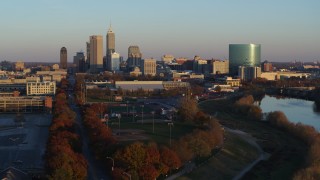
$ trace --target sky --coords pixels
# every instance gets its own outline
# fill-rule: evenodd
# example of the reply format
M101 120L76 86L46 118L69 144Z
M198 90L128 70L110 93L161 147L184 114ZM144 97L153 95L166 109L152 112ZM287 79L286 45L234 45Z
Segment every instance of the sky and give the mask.
M59 62L61 47L65 46L68 51L68 61L71 62L75 53L81 50L85 51L85 44L91 35L103 35L105 52L105 39L106 33L111 23L116 36L116 51L126 59L129 45L138 45L145 58L153 57L159 60L163 54L171 54L177 57L191 58L198 55L204 58L228 59L228 45L234 43L254 43L261 44L261 60L276 61L320 61L320 0L160 0L58 0L0 0L0 61L4 60L13 61L22 60L28 62Z

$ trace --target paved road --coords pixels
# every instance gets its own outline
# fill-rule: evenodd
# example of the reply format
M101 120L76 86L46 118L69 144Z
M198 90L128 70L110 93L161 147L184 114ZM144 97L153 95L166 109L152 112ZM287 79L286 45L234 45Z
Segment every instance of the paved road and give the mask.
M105 168L96 160L93 154L90 150L89 145L89 140L85 128L82 123L81 118L81 114L79 108L75 105L74 96L74 92L69 92L70 103L72 103L70 105L72 109L76 114L77 115L76 117L77 131L80 136L82 140L82 152L88 163L88 180L107 180L112 178L107 175L107 172ZM70 76L70 78L69 82L73 82L73 86L75 81L72 76Z

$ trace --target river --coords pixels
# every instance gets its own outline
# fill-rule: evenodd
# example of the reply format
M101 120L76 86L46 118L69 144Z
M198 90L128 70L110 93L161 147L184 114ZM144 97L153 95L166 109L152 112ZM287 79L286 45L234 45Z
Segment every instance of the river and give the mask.
M320 113L313 110L314 102L305 100L292 98L278 99L276 97L272 97L267 95L262 99L260 106L263 112L265 113L273 111L280 111L284 112L288 119L290 121L295 123L300 122L304 124L310 125L314 127L319 131L320 131Z

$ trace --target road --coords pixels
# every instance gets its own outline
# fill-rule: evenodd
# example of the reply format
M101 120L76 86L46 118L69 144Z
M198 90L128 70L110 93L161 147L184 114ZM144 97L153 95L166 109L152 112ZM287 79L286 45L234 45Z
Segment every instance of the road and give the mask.
M77 132L81 138L82 140L82 152L88 164L88 180L107 180L112 178L107 175L107 170L103 167L101 163L96 160L93 154L90 150L89 145L89 141L88 136L86 132L86 130L82 123L81 117L81 113L78 107L76 106L74 98L74 91L69 91L68 94L70 100L69 102L72 109L76 114L76 123L77 127L76 128ZM70 76L69 81L73 86L75 82L75 81L73 77L71 76Z

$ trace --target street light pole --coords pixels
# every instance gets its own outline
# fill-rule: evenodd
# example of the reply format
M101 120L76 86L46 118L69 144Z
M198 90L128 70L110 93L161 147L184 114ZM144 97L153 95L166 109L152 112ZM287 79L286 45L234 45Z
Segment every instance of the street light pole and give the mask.
M112 169L111 169L113 172L114 168L114 159L110 157L106 157L107 159L111 159L112 161Z
M171 123L168 123L168 125L170 128L170 148L171 146L171 128L173 125L172 121Z
M142 109L142 125L143 123L143 111L144 105L141 105Z
M135 106L133 106L133 111L132 122L134 122L134 118Z
M128 113L129 115L128 110L128 105L129 101L126 101L127 105L127 117L129 116Z
M119 130L119 136L120 134L120 124L121 114L119 114L118 117Z
M153 117L153 135L154 133L154 117L155 111L150 112L152 113Z
M130 178L128 179L131 180L131 174L127 173L128 172L124 172L122 173L126 175Z

